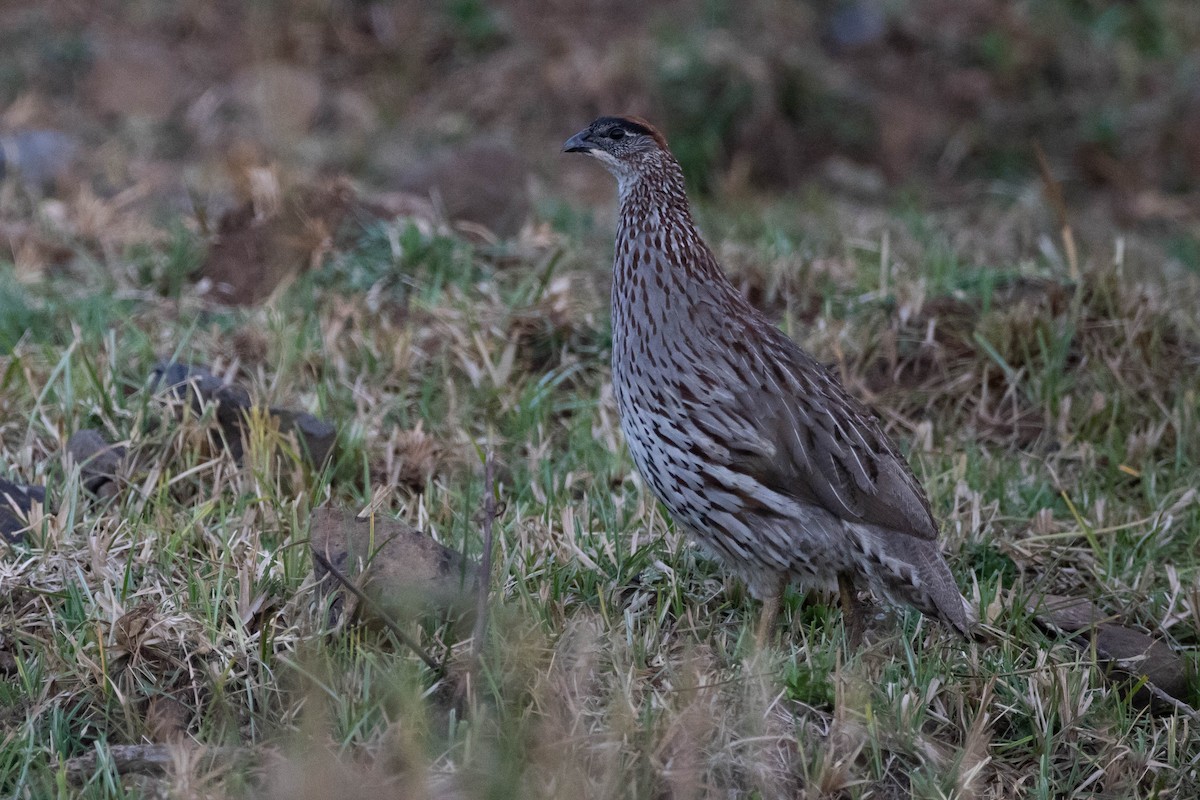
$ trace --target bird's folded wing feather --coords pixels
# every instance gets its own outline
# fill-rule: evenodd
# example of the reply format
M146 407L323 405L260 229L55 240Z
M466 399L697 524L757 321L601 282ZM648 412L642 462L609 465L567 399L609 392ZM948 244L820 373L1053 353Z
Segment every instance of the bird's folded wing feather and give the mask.
M711 366L718 372L733 371L733 375L712 374L709 386L747 386L748 392L737 394L716 387L709 393L687 392L691 415L717 460L788 497L822 507L844 520L871 524L925 539L937 539L937 527L925 494L905 460L881 428L874 416L842 387L828 370L777 329L766 324L744 332L766 340L767 347L739 348L729 363Z

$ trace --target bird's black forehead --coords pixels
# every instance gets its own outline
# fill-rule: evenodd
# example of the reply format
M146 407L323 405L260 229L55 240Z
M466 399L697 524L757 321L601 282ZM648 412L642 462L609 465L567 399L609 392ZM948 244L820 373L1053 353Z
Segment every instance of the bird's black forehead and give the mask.
M654 136L655 132L651 128L644 124L635 120L624 117L610 116L604 116L595 120L590 127L595 131L604 130L614 126L618 126L630 133Z

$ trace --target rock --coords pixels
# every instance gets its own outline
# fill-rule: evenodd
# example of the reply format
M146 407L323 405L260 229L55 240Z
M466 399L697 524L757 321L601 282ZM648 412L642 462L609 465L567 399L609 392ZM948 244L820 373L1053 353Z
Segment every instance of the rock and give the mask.
M78 138L60 131L48 130L29 130L0 136L0 178L19 180L28 190L41 193L53 189L56 183L67 178L75 169L81 147Z
M373 518L360 518L351 511L326 506L313 511L310 530L310 547L388 613L407 618L419 612L456 607L468 596L475 577L476 567L459 553L436 542L428 536L404 523L378 515ZM320 581L325 593L344 592L340 584L314 557L314 576ZM344 593L335 600L334 612L338 612L345 601ZM370 609L360 608L357 613L370 615Z
M269 411L272 416L278 420L280 431L284 433L295 432L301 445L312 464L321 465L329 458L336 440L337 430L335 426L308 413L273 407Z
M423 231L433 232L442 221L439 217L437 209L429 199L413 193L397 192L386 192L361 195L355 205L356 211L366 216L388 221L407 220L418 226Z
M185 396L188 380L204 378L215 378L207 367L193 365L170 361L160 361L155 366L151 373L150 385L153 390L165 389L173 391L181 399Z
M864 48L882 42L887 33L887 19L883 8L877 0L852 0L852 2L841 3L828 17L825 24L824 37L831 49L839 52Z
M493 143L478 142L435 156L427 162L401 174L396 181L400 190L430 198L443 209L448 219L481 225L501 237L511 237L519 231L531 210L527 183L529 172L524 160L513 150Z
M1176 706L1163 703L1160 693L1183 703L1189 695L1189 679L1186 661L1167 644L1145 633L1121 625L1112 615L1106 614L1087 599L1046 594L1031 601L1028 607L1042 627L1068 638L1085 654L1094 652L1098 663L1107 677L1121 683L1135 685L1145 680L1150 686L1138 688L1131 699L1137 706L1157 711L1173 712Z
M35 504L44 506L46 498L45 487L24 485L0 478L0 534L11 544L23 542L25 537L24 531L28 526L28 519L32 512Z
M206 366L163 361L157 364L152 372L150 382L152 390L169 393L179 400L187 400L195 413L200 414L206 403L216 403L216 417L224 438L236 460L241 460L243 435L247 417L256 408L247 389L235 383L226 383L212 373ZM320 467L332 454L337 431L335 426L308 413L279 407L269 407L267 412L283 434L295 433L302 452L313 465Z
M210 297L228 305L252 305L265 301L280 287L302 272L317 265L332 247L333 238L354 202L354 193L348 182L339 179L320 184L298 187L284 195L276 212L260 217L249 203L224 215L220 222L218 236L209 249L200 274L211 283Z
M69 459L80 466L82 483L87 490L103 497L110 497L115 495L119 489L118 479L123 471L123 465L126 454L125 448L108 442L100 432L94 429L83 429L73 434L67 442L66 451Z
M216 403L216 418L226 433L239 436L245 415L253 406L248 390L236 384L225 382L213 374L206 366L185 364L174 362L159 362L152 372L151 389L168 391L180 400L188 400L194 412L200 414L205 403Z

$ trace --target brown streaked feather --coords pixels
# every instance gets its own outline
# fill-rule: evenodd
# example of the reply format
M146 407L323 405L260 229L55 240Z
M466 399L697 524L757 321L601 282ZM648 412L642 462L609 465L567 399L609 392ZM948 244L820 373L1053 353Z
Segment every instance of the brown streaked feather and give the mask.
M770 446L770 451L732 453L730 463L776 491L804 502L816 503L843 520L869 524L924 539L936 540L938 529L926 496L908 465L867 407L847 392L827 368L803 350L746 302L736 316L723 315L737 326L725 334L731 347L747 347L755 341L768 345L756 348L756 358L746 360L743 377L747 386L778 386L775 391L733 393L715 400L724 405L717 416L736 415L755 427Z
M680 167L659 132L639 117L620 118L631 131L654 138L655 147L639 137L628 147L622 137L598 136L589 152L604 152L602 162L617 177L621 203L614 261L613 298L613 390L629 451L643 479L679 525L745 580L752 596L766 599L791 580L813 587L834 587L848 577L897 602L909 603L966 634L973 620L937 544L938 529L925 494L908 464L868 409L845 390L835 376L755 310L730 282L693 224ZM603 116L592 125L610 132L615 119Z

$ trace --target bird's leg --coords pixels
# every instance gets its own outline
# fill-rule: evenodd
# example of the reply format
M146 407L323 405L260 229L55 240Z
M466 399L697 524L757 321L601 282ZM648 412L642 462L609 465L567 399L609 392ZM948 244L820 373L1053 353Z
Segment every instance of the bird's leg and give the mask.
M848 648L851 651L857 650L861 645L864 632L864 621L862 617L863 609L858 599L856 590L849 574L841 573L837 576Z
M780 596L776 593L772 593L763 599L759 621L756 632L756 648L761 651L766 647L778 615L780 604Z
M780 610L782 596L787 586L786 576L780 576L773 590L762 600L762 608L756 634L756 645L758 650L763 650L769 642Z

